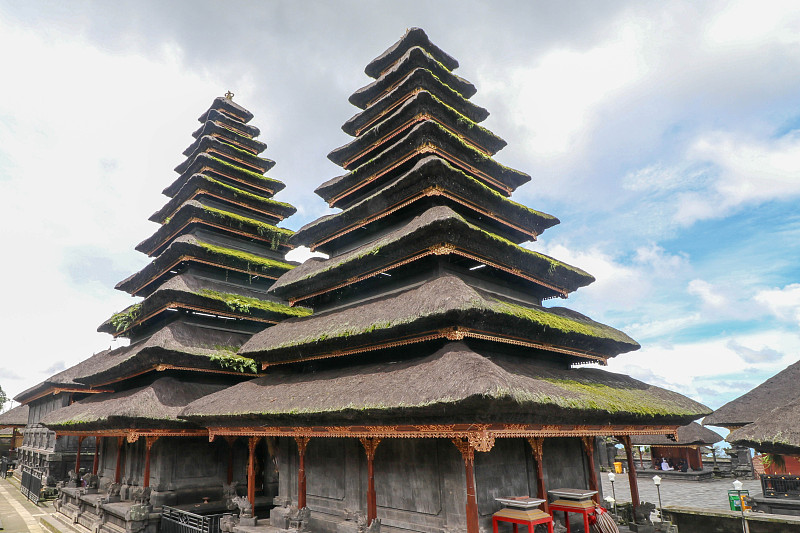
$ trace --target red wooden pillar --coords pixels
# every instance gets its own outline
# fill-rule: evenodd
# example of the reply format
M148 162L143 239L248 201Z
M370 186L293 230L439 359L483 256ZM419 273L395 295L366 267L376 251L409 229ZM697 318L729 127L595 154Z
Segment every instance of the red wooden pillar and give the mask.
M99 448L101 437L99 436L95 436L95 449L94 453L92 471L92 475L97 475L98 468L99 464Z
M80 435L78 438L76 458L75 473L79 476L80 467L81 463L81 451L82 443L85 438L85 436Z
M122 468L124 468L123 457L123 453L124 437L118 437L117 439L118 445L116 461L115 472L115 483L121 482Z
M537 482L537 497L546 500L542 505L543 511L549 514L549 506L544 479L543 468L543 437L535 437L527 439L532 449L536 464Z
M630 436L621 436L616 438L624 445L627 461L629 482L631 494L631 501L634 509L636 509L640 504L638 485L634 459L632 451Z
M465 464L466 478L466 494L467 498L466 507L466 511L467 533L479 533L479 521L474 472L474 450L466 438L454 438L452 440L461 453L463 459Z
M582 437L583 448L587 456L589 468L589 490L598 491L592 498L599 504L599 493L597 473L595 467L594 447L595 437L591 436Z
M248 444L249 456L247 474L248 479L247 492L248 499L252 506L254 515L255 517L255 449L257 444L261 437L249 437Z
M644 469L643 456L642 452L642 448L641 446L637 446L638 454L639 452L640 466L643 470Z
M374 480L374 459L376 450L381 439L372 437L368 437L359 439L365 449L367 458L368 476L367 505L367 525L370 525L377 516L377 509L376 494Z
M306 486L305 463L305 453L309 441L309 437L297 436L295 438L298 448L299 465L298 466L298 508L302 509L306 507Z
M227 484L231 484L233 481L234 455L234 444L237 438L236 436L226 436L225 439L228 444L228 454L227 477Z
M143 478L143 487L146 488L150 486L150 466L151 450L153 445L158 438L157 436L146 436L145 439L146 448L145 461L144 473Z

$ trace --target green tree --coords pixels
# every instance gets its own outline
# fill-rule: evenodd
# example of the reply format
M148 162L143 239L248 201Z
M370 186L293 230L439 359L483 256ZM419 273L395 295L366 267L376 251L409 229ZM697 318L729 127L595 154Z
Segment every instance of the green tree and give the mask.
M2 390L2 387L0 387L0 411L2 411L2 409L5 404L8 400L6 393Z

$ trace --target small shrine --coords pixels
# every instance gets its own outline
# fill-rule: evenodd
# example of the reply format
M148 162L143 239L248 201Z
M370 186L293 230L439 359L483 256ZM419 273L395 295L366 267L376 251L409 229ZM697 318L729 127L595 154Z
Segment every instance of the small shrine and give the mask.
M646 446L650 447L650 460L646 466L640 463L641 469L637 472L640 477L651 477L656 474L663 478L674 477L678 479L695 480L711 479L714 475L712 470L704 469L702 455L703 448L714 444L723 440L723 436L695 422L679 427L674 435L645 435L632 437L631 441L634 446L639 447Z
M627 334L565 307L545 305L595 281L586 271L522 246L560 222L555 217L514 202L509 196L531 176L503 165L493 157L507 143L480 124L489 113L470 100L477 88L454 72L460 63L431 42L423 30L413 27L399 41L367 65L365 72L374 80L349 98L359 110L342 128L355 139L328 155L345 173L323 183L316 191L337 212L309 223L288 240L330 256L311 259L280 277L267 292L296 306L314 308L313 316L290 318L251 337L237 353L258 362L262 376L190 402L180 417L208 429L210 439L247 437L252 447L266 439L276 442L279 486L269 523L281 530L300 522L317 532L356 532L368 527L420 532L477 531L490 528L502 505L495 498L537 496L547 514L548 488L572 488L600 498L595 443L599 436L615 436L627 446L633 499L639 504L630 437L643 434L669 434L710 410L682 395L590 366L640 347Z

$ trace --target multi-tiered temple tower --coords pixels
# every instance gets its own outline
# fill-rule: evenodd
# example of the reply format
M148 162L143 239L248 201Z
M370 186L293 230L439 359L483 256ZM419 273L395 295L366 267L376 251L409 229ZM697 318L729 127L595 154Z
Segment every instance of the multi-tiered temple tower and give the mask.
M152 488L152 505L197 502L202 497L221 498L223 483L247 480L248 454L246 443L232 441L209 444L206 429L176 417L188 402L254 376L258 366L235 352L252 334L287 318L308 315L309 309L291 306L266 292L278 277L295 266L284 259L292 232L275 225L295 211L295 207L272 198L285 184L264 175L275 163L258 156L267 146L257 139L260 130L249 124L252 114L228 97L215 99L209 110L200 117L201 127L193 134L195 141L185 150L186 160L175 169L180 176L164 190L170 201L150 218L161 225L153 235L136 247L154 259L145 267L116 286L142 300L109 318L98 330L130 338L131 345L97 354L71 369L70 380L86 392L99 392L45 415L41 421L60 435L100 438L95 464L83 464L97 473L101 484L119 483L123 500L139 489ZM64 493L76 500L62 504L61 513L88 524L100 518L84 514L79 499L68 490ZM267 494L275 471L266 468L267 449L261 445L261 484Z
M681 395L594 368L578 368L640 347L622 332L566 308L543 306L544 301L566 295L594 280L587 272L521 246L558 222L556 218L516 203L508 197L530 177L493 159L506 142L478 124L489 114L469 100L476 88L452 72L459 63L430 42L423 30L413 29L365 69L376 80L353 94L349 101L362 109L342 127L356 139L328 156L348 172L321 185L316 192L340 211L302 227L290 241L327 253L329 259L312 259L280 277L269 292L315 310L312 316L287 320L251 338L238 353L259 361L267 375L192 402L183 415L218 436L279 437L280 503L310 508L313 531L355 531L352 510L362 510L368 522L380 517L384 528L417 531L477 531L499 507L495 496L545 495L545 487L596 488L594 440L599 435L665 434L709 411L705 407ZM287 512L275 509L270 519L283 526Z

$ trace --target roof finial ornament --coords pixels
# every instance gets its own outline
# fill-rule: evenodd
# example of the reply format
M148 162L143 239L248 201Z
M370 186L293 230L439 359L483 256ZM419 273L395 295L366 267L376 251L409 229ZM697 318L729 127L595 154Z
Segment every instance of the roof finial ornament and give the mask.
M234 93L228 90L225 94L224 97L229 100L233 100L234 94Z

